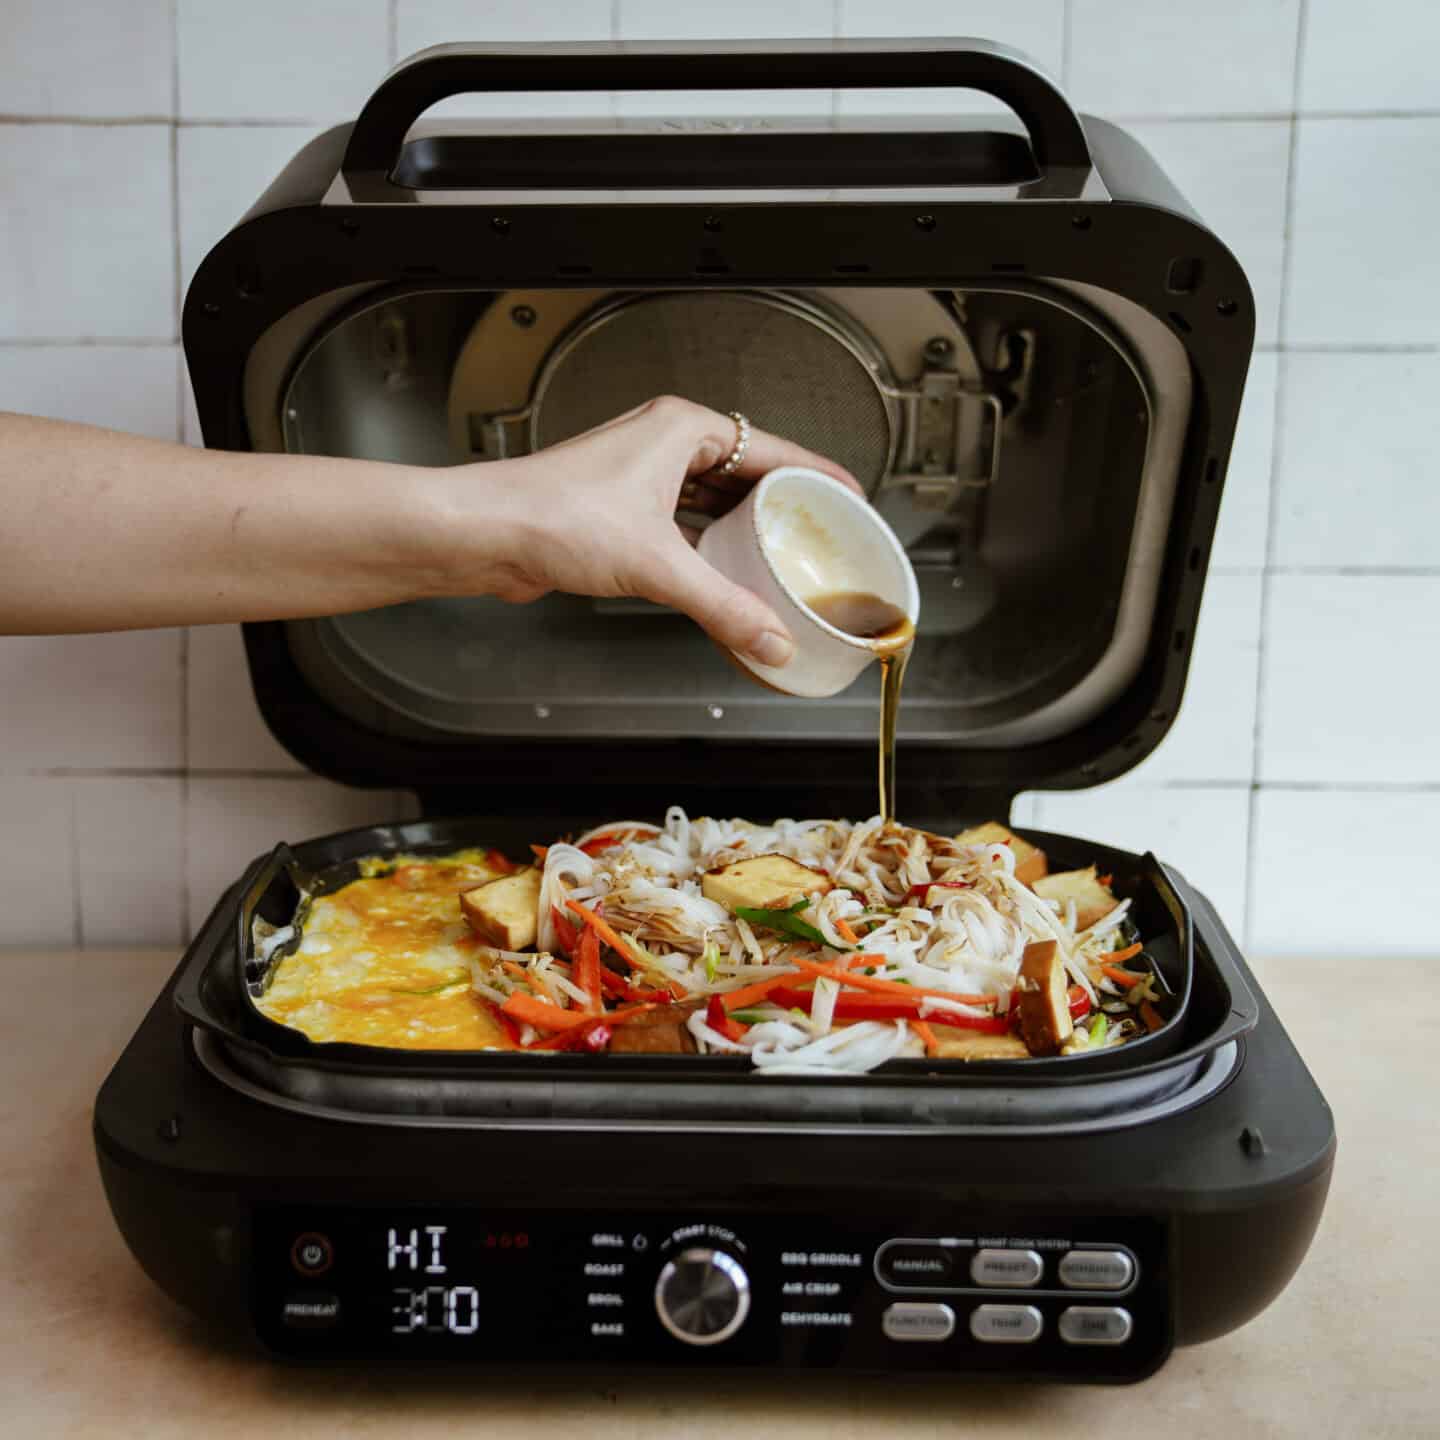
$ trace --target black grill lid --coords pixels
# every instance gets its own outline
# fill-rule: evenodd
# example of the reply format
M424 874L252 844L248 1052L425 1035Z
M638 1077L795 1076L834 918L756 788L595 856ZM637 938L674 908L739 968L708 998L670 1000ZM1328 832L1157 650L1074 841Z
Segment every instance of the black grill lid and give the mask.
M457 459L454 423L475 459L506 432L463 415L444 391L489 305L517 291L618 307L679 291L667 314L747 304L818 311L843 336L847 317L924 297L951 317L949 358L921 378L969 394L976 488L1001 480L972 515L955 504L943 554L903 496L876 491L893 523L910 524L926 594L919 670L907 704L900 800L908 816L1002 813L1017 790L1095 784L1133 766L1164 736L1179 704L1253 332L1253 303L1243 272L1133 140L1103 121L1077 117L1057 89L1023 55L979 41L863 41L711 46L438 47L396 67L356 120L311 142L199 269L186 300L183 337L206 443L217 448L285 448L445 463ZM700 634L652 616L607 617L619 642L697 676L690 711L641 672L603 719L558 716L519 680L508 699L469 689L450 639L486 618L482 600L245 631L261 711L281 742L310 768L351 784L416 788L432 810L536 809L538 787L588 811L661 809L681 794L697 809L869 813L874 702L866 689L799 711L737 685ZM411 130L429 105L469 91L884 87L969 86L1006 101L1024 124L1023 136L985 126L863 122L720 134L659 129L563 138ZM359 338L383 368L421 351L394 428L361 435L376 397L353 362ZM563 668L594 624L588 613L567 628L531 618ZM950 589L988 576L994 595L970 607L943 604ZM911 434L884 452L889 469L921 468ZM892 383L879 402L898 414L910 401ZM546 441L565 431L553 410L539 430Z

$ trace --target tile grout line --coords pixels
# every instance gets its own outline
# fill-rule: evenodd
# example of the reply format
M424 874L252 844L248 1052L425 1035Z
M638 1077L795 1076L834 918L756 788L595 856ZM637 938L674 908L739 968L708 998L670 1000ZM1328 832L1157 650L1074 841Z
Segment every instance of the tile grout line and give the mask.
M1308 0L1299 0L1292 77L1292 96L1281 256L1281 279L1277 327L1281 347L1277 356L1264 569L1260 589L1259 640L1256 663L1256 706L1252 739L1251 786L1247 815L1246 860L1245 947L1251 949L1256 931L1257 871L1259 844L1258 828L1266 720L1267 685L1266 680L1271 618L1284 445L1283 434L1286 405L1287 358L1283 346L1288 334L1300 123L1298 113L1308 15Z
M85 949L85 937L83 911L83 870L80 857L78 808L78 791L75 783L71 780L67 785L69 845L71 855L72 913L73 940L75 948L81 950Z
M1074 0L1064 0L1062 11L1061 52L1061 84L1068 101L1070 89L1073 54Z
M177 124L180 108L180 74L178 20L178 0L172 0L169 7L172 41L171 94L172 119L169 129L169 152L171 203L172 280L172 321L175 343L179 343L182 306L182 291L180 229L179 136ZM179 402L179 382L177 378L177 430L182 436L183 412Z

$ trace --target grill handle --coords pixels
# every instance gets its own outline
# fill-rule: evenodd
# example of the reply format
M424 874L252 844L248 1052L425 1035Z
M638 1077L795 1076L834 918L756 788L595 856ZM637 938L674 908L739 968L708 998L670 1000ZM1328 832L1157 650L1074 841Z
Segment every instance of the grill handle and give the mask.
M1092 168L1087 142L1078 117L1061 92L1029 57L1009 47L977 39L867 40L706 43L612 42L583 45L442 45L419 51L392 70L363 107L349 138L342 168L346 176L393 174L410 127L433 105L457 95L482 93L764 89L965 88L988 94L1012 108L1025 127L1039 169Z

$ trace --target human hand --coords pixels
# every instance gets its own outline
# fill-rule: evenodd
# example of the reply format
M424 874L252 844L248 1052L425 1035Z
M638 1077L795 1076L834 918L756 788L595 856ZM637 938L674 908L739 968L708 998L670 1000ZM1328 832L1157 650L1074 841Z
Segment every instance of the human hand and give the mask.
M693 550L695 532L682 529L675 517L683 492L685 509L717 516L736 504L762 475L782 465L801 465L825 471L861 494L851 475L832 461L755 428L744 461L730 477L714 473L736 446L736 425L729 417L682 399L663 396L579 436L531 456L435 472L449 483L451 521L477 537L477 549L463 555L448 582L458 592L495 594L512 603L530 602L553 590L598 597L642 597L686 612L719 644L772 667L788 663L794 646L782 622L760 598L722 576Z

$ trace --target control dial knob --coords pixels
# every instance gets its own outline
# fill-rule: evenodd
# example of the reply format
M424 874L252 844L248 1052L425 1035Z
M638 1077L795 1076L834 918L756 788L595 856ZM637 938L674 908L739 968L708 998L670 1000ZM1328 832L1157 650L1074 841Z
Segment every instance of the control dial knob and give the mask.
M751 1299L749 1278L740 1263L724 1251L703 1247L686 1248L665 1263L655 1286L656 1311L663 1326L674 1338L691 1345L712 1345L728 1339L741 1327L748 1314Z

